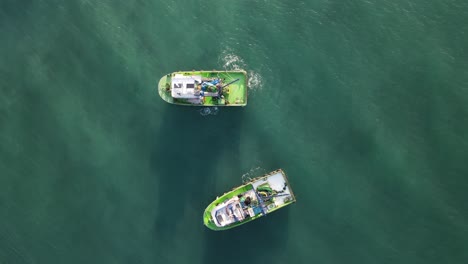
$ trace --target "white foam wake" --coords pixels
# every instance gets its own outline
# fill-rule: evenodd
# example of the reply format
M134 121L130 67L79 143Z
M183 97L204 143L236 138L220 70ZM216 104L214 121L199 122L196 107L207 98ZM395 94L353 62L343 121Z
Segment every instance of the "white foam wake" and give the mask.
M237 55L230 49L225 49L221 54L220 58L220 62L223 66L224 70L243 70L247 71L248 80L247 81L248 88L251 90L260 90L262 87L262 76L257 72L249 69L248 65L241 57Z
M248 74L248 88L252 90L259 90L263 87L262 84L262 76L258 73L253 71L249 71Z
M256 167L251 169L246 173L244 173L241 177L241 178L244 183L249 181L256 177L263 176L265 173L266 175L266 170L260 167Z
M230 50L226 50L224 51L223 51L220 58L222 63L225 70L239 70L244 69L245 71L246 65L244 61L244 60L232 52L228 51Z

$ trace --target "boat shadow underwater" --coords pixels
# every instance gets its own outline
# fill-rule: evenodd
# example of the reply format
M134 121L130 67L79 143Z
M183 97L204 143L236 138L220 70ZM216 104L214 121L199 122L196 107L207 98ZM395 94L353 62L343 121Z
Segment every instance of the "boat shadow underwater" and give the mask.
M157 178L159 188L156 192L156 203L158 214L155 220L155 235L159 241L174 242L177 238L173 236L183 222L185 230L206 229L202 221L203 210L216 193L215 184L222 171L221 164L225 164L227 159L231 165L229 175L234 173L241 174L239 167L235 164L239 164L239 155L240 129L243 112L243 108L223 108L217 116L202 116L198 108L168 105L164 106L163 119L161 123L160 130L152 147L150 169Z

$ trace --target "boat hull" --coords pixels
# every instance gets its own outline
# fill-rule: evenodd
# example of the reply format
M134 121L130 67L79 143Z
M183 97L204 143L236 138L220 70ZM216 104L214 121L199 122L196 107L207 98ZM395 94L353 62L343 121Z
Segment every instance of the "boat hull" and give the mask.
M204 225L210 229L217 231L230 229L244 224L259 218L279 209L296 202L295 197L291 189L286 175L283 170L280 169L259 177L255 178L248 182L238 187L237 187L217 198L205 209L203 216ZM222 211L224 204L236 199L237 197L247 193L255 193L260 202L251 208L244 207L245 212L251 209L252 214L240 221L236 221L222 226L216 215L218 211ZM262 201L268 196L262 196L257 194L264 192L259 190L262 188L271 188L265 186L271 186L278 189L277 186L284 183L284 187L280 191L283 196L272 199L268 202ZM260 210L256 214L254 210Z
M231 106L245 106L247 103L247 75L245 71L241 70L236 70L234 71L180 71L165 75L159 80L158 89L159 96L168 103L172 104L188 106ZM195 99L174 98L171 93L172 86L171 84L172 78L176 75L190 76L195 75L200 76L203 78L222 78L225 84L229 84L223 91L223 98L218 98L206 96L203 100Z

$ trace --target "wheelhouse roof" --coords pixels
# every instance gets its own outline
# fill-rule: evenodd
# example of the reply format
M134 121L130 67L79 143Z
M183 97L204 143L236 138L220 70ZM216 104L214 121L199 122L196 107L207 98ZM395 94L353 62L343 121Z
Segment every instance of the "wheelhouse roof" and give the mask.
M187 75L177 74L172 78L171 82L171 86L172 90L171 93L172 97L177 98L196 98L199 96L195 94L196 82L201 83L201 76L197 75Z

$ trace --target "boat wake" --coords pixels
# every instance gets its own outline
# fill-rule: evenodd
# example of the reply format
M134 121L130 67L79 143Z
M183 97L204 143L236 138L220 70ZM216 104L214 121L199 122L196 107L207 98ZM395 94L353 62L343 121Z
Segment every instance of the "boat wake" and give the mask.
M256 72L252 71L249 71L248 74L248 88L251 90L261 90L262 86L262 78L260 74Z
M224 70L247 70L248 79L247 81L248 89L253 91L262 89L262 77L257 71L249 70L247 65L243 59L235 54L231 50L227 50L223 51L220 57L220 62L223 66Z
M251 169L246 173L241 176L242 182L245 183L251 181L253 178L266 174L267 171L264 169L260 167L256 167Z
M219 113L219 108L215 106L216 107L204 107L199 110L199 111L202 116L213 115L217 115L218 111Z
M242 58L234 54L228 50L225 50L221 55L220 59L224 69L227 70L241 70L246 68L246 65Z

